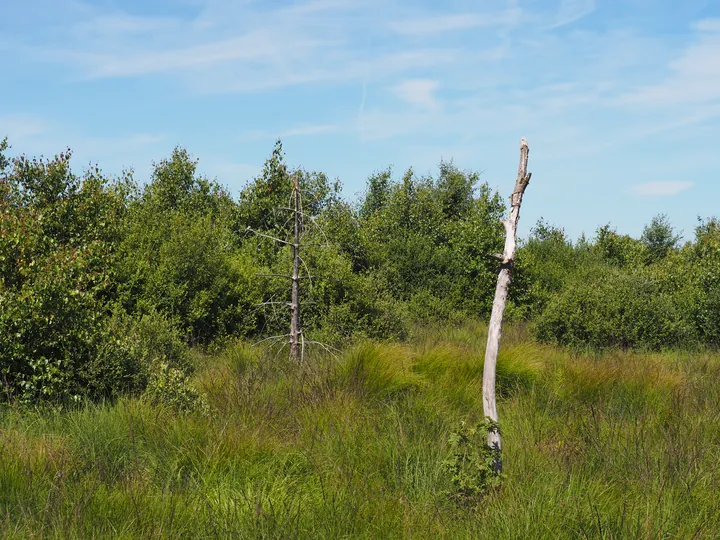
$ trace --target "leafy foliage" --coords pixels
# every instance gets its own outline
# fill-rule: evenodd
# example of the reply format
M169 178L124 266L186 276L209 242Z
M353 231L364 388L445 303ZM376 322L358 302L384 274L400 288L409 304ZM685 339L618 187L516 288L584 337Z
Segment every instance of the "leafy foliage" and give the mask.
M712 218L700 223L696 229L696 243L686 251L694 286L694 320L702 340L716 347L720 347L720 221L716 218Z
M186 373L179 369L172 367L167 362L160 362L152 369L144 395L151 403L156 405L161 404L169 407L179 412L186 413L197 412L207 416L211 413L206 397L193 386Z
M510 314L516 318L525 319L533 319L543 311L551 297L563 288L568 278L578 268L588 261L589 255L586 249L574 247L562 228L551 225L540 219L532 229L527 240L521 243L517 252L510 295L511 303Z
M113 346L105 323L115 283L114 265L116 258L115 246L123 231L125 185L107 181L96 168L80 179L69 168L70 153L66 152L50 160L31 160L21 156L14 160L10 171L3 179L0 203L0 371L8 398L24 401L77 399L82 395L103 393L103 376L89 367L102 362Z
M616 230L612 228L609 223L597 229L595 244L593 247L595 252L597 253L602 261L609 265L622 268L632 265L636 265L643 260L643 244L628 235L624 235L618 234Z
M502 244L500 221L504 207L498 195L493 193L486 183L477 187L478 174L461 172L450 163L441 163L438 178L417 178L412 170L407 171L400 182L392 182L389 170L370 178L365 201L354 224L356 233L348 236L354 245L342 244L343 249L353 259L353 268L376 275L380 286L398 301L410 301L417 295L423 295L425 306L440 305L446 300L454 309L469 313L489 314L495 277L495 264L488 254L499 250ZM429 317L442 318L446 311L441 308L425 312Z
M9 158L7 140L0 141L0 373L5 399L26 402L113 398L129 392L142 393L159 362L188 374L187 346L211 349L236 338L254 338L286 333L290 247L269 238L289 239L289 203L293 176L297 176L302 191L305 227L302 254L302 324L309 341L314 335L337 346L360 338L405 340L427 325L490 315L498 262L488 255L502 250L504 202L476 173L461 171L450 162L442 162L434 176L420 177L411 169L397 179L389 168L369 177L365 193L352 203L340 199L340 184L322 173L289 167L278 140L260 175L249 182L236 199L216 181L198 174L196 160L182 147L155 165L148 183L137 183L129 171L111 179L94 166L77 176L70 168L70 150L51 159ZM653 349L720 345L720 226L715 218L700 222L693 240L682 246L666 215L656 216L638 239L620 234L608 224L600 227L592 240L571 241L561 228L541 220L518 248L507 318L529 322L540 340L578 347L634 347Z
M666 214L655 216L652 220L644 229L640 240L646 249L646 258L649 263L653 263L662 260L667 256L669 252L677 247L680 237L674 234L674 230Z
M687 314L680 310L676 298L661 287L659 282L648 275L622 272L617 269L599 266L579 273L568 282L566 287L554 295L536 322L536 333L541 340L579 347L587 346L601 348L614 346L656 349L692 344L694 340L694 329L687 319Z
M143 313L156 309L166 315L182 330L190 343L206 344L216 338L236 333L251 334L258 325L252 308L260 297L254 278L258 266L243 253L236 250L231 228L234 202L220 186L195 174L196 164L183 149L175 149L171 158L156 165L151 183L129 206L127 223L128 231L120 247L122 258L119 264L120 300L128 311Z
M448 495L459 504L475 504L489 491L500 486L502 479L502 473L498 471L496 464L500 457L500 449L490 448L487 443L487 437L490 432L500 433L499 423L487 419L474 426L467 426L465 421L461 422L459 427L450 433L449 440L452 456L443 462L444 470L449 474L453 489Z

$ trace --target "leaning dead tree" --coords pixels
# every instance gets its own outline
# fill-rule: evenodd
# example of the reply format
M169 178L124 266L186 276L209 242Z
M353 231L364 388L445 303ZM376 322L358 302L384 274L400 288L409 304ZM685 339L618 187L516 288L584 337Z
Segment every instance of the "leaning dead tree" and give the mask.
M520 144L520 160L518 174L513 192L510 198L510 211L508 219L502 222L505 229L506 236L503 254L496 256L502 260L496 288L489 326L484 364L483 381L483 408L485 417L491 421L492 428L488 432L488 445L495 453L494 469L498 472L502 471L501 446L501 436L497 426L498 418L496 402L496 366L501 336L502 322L512 275L516 245L517 226L523 195L532 175L527 172L529 149L526 139L523 137Z

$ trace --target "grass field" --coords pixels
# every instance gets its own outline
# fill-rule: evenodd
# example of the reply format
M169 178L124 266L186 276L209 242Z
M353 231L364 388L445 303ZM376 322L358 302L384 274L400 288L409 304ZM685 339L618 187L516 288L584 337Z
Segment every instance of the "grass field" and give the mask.
M335 357L326 353L309 356L304 367L293 366L239 342L213 357L197 356L196 386L205 390L214 415L180 414L137 398L61 412L3 409L0 414L0 537L215 538L720 538L720 356L716 354L611 352L597 356L577 354L533 343L519 327L506 330L499 360L500 420L504 435L505 482L476 506L458 507L446 494L452 485L441 463L448 457L450 433L464 420L472 422L482 419L481 382L485 329L472 324L451 330L429 330L409 344L359 343Z

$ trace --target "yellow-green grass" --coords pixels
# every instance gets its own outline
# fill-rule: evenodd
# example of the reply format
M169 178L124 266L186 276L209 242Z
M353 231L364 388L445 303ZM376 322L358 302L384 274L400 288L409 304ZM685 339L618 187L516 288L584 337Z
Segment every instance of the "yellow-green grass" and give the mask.
M498 364L499 408L504 435L505 483L475 507L457 507L445 494L451 483L441 465L449 451L448 435L461 422L482 419L481 381L486 333L482 325L470 323L462 327L424 329L408 344L361 342L337 355L311 350L303 367L247 344L236 343L214 357L199 356L195 385L207 393L214 415L179 414L132 397L109 404L88 404L69 411L2 409L0 416L0 535L9 537L210 538L720 538L720 356L711 354L610 352L600 356L585 356L531 342L520 328L506 328Z

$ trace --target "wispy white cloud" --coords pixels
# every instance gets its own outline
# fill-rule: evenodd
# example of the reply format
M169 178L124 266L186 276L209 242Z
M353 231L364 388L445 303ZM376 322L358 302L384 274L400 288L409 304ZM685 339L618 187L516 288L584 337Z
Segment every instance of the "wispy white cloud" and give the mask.
M431 16L393 21L387 25L391 30L399 34L413 36L425 36L447 32L458 31L484 27L511 26L519 24L522 17L522 11L516 8L500 12L476 13L436 14Z
M676 195L693 187L694 183L687 181L654 181L637 184L632 187L632 191L638 195L647 197L670 196Z
M282 9L282 13L289 15L295 15L338 12L349 11L356 11L360 5L356 0L306 0L308 1L294 3Z
M711 124L720 114L720 99L712 101L714 95L720 96L720 61L720 42L715 50L714 34L720 23L705 21L687 29L697 33L685 36L688 45L669 47L661 38L628 29L574 31L558 39L552 32L530 30L506 51L506 61L499 63L486 58L484 64L458 63L448 77L421 77L423 83L407 84L415 78L399 77L394 87L397 97L405 95L405 102L413 106L403 110L392 104L379 105L367 113L358 130L363 140L408 136L436 138L442 136L469 141L477 138L477 134L490 129L499 134L513 132L532 134L544 153L565 158L606 154L612 148L623 148L659 136L667 137L701 123ZM648 82L664 68L679 70L668 80L652 85L654 95L672 90L676 101L650 99ZM565 14L591 12L591 4L577 4L565 8ZM444 90L442 108L436 106L435 87L427 81L438 81ZM695 99L688 108L681 99ZM507 66L523 66L518 71Z
M103 39L134 36L152 33L166 32L180 27L180 20L168 17L144 17L134 16L123 13L114 13L112 14L101 14L75 24L73 28L76 35Z
M256 140L273 140L277 138L283 139L294 137L303 137L321 135L340 132L341 126L334 124L308 124L289 128L281 129L277 131L263 130L257 130L245 132L239 136L239 140L244 142Z
M595 0L561 0L558 10L553 22L550 24L549 29L558 28L570 24L587 16L595 11L596 7Z
M6 44L15 55L36 63L62 65L64 77L70 76L77 80L161 76L178 78L194 93L240 93L311 84L385 79L422 69L437 68L444 69L459 62L467 62L480 55L482 51L441 44L384 40L376 46L368 47L368 36L376 30L379 15L393 17L394 8L373 0L361 3L350 0L301 0L283 8L257 2L230 2L226 0L201 0L201 9L193 16L141 17L95 7L73 13L74 20L58 23L56 31L48 33L42 41L26 39L20 33ZM483 14L437 20L436 28L441 31L459 24L495 24L512 21L514 11ZM60 0L57 7L60 11L66 0Z
M401 100L413 106L429 109L439 109L439 104L436 98L435 94L439 86L439 81L430 79L407 79L394 86L392 90Z
M242 36L204 43L187 47L170 48L158 51L128 50L120 52L88 53L77 51L57 51L51 55L56 58L79 64L83 68L86 78L127 77L173 72L197 71L219 65L235 62L247 63L254 62L270 63L284 55L288 61L302 57L322 45L329 45L318 40L308 39L294 41L292 49L288 52L278 36L263 30L259 30Z
M720 18L710 18L699 21L695 24L695 28L700 31L715 32L720 32Z
M455 1L433 12L395 2L340 0L299 0L283 7L251 1L200 0L198 11L159 17L140 17L96 7L72 11L76 20L59 39L56 34L43 48L27 43L14 48L36 61L55 62L84 79L137 78L160 75L174 78L193 94L254 93L300 85L363 85L359 113L355 103L347 118L325 123L285 127L278 133L250 131L242 137L258 139L356 132L364 140L411 135L437 137L441 135L471 142L480 127L498 132L534 132L572 151L578 138L567 133L588 133L585 116L592 111L607 111L620 115L593 147L601 149L639 134L671 130L704 119L699 110L670 110L664 105L688 102L707 103L720 95L720 21L709 19L695 24L696 39L669 62L656 45L658 41L631 30L583 29L558 36L552 29L581 19L597 10L595 0L560 0L531 10L511 0L496 9L479 12L456 11L467 4ZM638 127L630 126L623 109L635 111L639 104L664 113ZM648 86L648 58L654 67L664 62L669 72L667 79ZM367 97L369 87L391 89L395 100L387 101L388 94L374 94L371 109ZM483 32L465 33L458 39L461 29L483 28ZM436 93L442 88L442 107Z
M696 33L693 43L683 50L681 54L667 64L668 76L661 82L643 86L633 91L625 93L618 101L624 104L655 107L671 105L698 104L720 101L720 19L701 20L695 25Z
M234 66L234 69L217 69L199 76L188 75L187 80L191 91L202 94L235 93L247 93L294 86L325 83L343 84L347 82L366 83L388 79L421 69L439 69L465 61L463 51L458 49L442 48L424 48L390 52L367 58L351 53L343 53L319 51L317 57L286 64L279 70L275 64Z
M49 131L50 127L46 121L34 115L16 114L9 114L11 115L0 116L0 139L7 137L12 141L27 139L43 134Z

